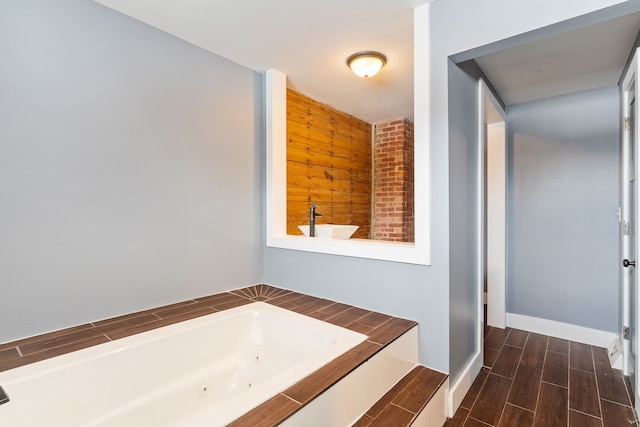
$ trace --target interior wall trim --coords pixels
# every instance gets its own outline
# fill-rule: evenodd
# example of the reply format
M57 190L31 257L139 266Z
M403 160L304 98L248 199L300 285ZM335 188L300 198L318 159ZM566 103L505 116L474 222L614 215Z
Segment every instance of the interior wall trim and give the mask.
M598 330L570 324L551 320L512 313L507 313L507 327L518 329L550 336L600 347L607 348L617 337L617 333Z
M483 366L483 352L476 352L471 360L466 365L462 372L453 384L449 385L449 389L447 394L446 411L447 417L452 418L461 404L465 396L470 389L472 385Z

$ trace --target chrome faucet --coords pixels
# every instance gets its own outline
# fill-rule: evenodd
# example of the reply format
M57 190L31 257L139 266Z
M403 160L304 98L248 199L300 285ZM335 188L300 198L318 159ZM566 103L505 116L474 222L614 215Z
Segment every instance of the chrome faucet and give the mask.
M309 237L315 237L315 218L321 216L323 216L322 215L316 212L317 204L314 202L312 202L309 212Z

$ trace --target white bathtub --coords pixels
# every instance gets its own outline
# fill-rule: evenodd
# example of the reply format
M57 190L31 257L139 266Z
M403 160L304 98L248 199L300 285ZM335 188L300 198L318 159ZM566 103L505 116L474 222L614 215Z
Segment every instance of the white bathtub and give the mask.
M0 373L0 383L11 400L0 406L0 426L96 427L157 426L223 426L306 376L364 340L364 335L264 303L258 302L143 333Z

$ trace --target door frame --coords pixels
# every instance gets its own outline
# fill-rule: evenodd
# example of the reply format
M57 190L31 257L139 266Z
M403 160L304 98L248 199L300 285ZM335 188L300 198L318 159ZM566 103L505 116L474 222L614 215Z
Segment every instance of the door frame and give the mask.
M487 307L487 324L502 329L506 327L506 210L507 143L507 117L505 111L484 80L480 79L479 83L478 154L478 189L477 223L478 235L478 270L477 274L478 304L478 319L477 340L482 352L484 331L484 285L487 274L486 261L488 257L492 256L501 276L496 282L489 284ZM500 221L504 224L497 226L503 228L504 232L502 242L494 248L494 253L488 253L486 236L487 232L487 222L486 213L488 195L486 191L487 171L486 165L488 143L487 145L486 125L502 123L504 129L502 166L497 165L504 170L501 176L504 186L502 194L502 207L498 208L505 211ZM487 107L494 110L490 117ZM501 120L495 118L496 112Z
M634 187L633 202L635 206L633 221L635 225L631 230L634 234L634 251L636 258L638 254L639 239L638 228L638 187L637 183L638 177L638 140L639 118L637 112L633 115L635 119L633 123L635 142L630 140L630 129L626 122L630 116L630 94L633 90L637 109L638 95L638 78L639 74L637 57L640 49L636 49L633 53L633 58L623 77L621 85L622 100L621 129L622 133L621 148L621 187L620 250L620 260L619 269L622 300L622 318L620 334L623 344L623 375L629 375L631 361L630 352L634 350L637 358L637 348L631 349L629 340L624 338L624 329L631 324L630 308L632 304L635 308L635 324L633 330L637 333L639 329L638 309L638 279L640 275L636 270L634 277L634 283L630 283L626 270L622 263L622 259L628 259L630 254L629 247L629 238L624 231L625 225L630 219L630 211L626 198L629 191L629 171L628 167L630 154L630 144L635 144L633 164L636 183ZM635 382L634 387L635 393L636 413L640 407L640 397L638 367L636 363L635 370ZM630 290L633 286L635 290L635 301L630 301ZM637 335L634 341L637 347Z
M479 79L477 96L478 104L478 115L477 166L478 174L476 178L477 184L476 190L477 194L476 213L477 223L476 250L477 254L476 289L477 312L474 351L468 363L459 377L449 388L446 409L447 416L452 417L481 370L484 362L484 308L485 244L485 158L486 149L485 124L487 114L485 107L485 102L492 106L504 121L505 143L506 149L506 113L483 79ZM506 320L506 314L504 310L504 291L502 291L502 318Z

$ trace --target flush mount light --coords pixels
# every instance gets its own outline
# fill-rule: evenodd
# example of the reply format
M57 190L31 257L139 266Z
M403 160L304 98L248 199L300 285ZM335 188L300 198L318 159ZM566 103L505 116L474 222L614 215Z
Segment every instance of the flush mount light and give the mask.
M356 75L363 78L368 78L373 76L378 73L387 60L385 56L379 52L369 51L355 53L347 58L347 64Z

